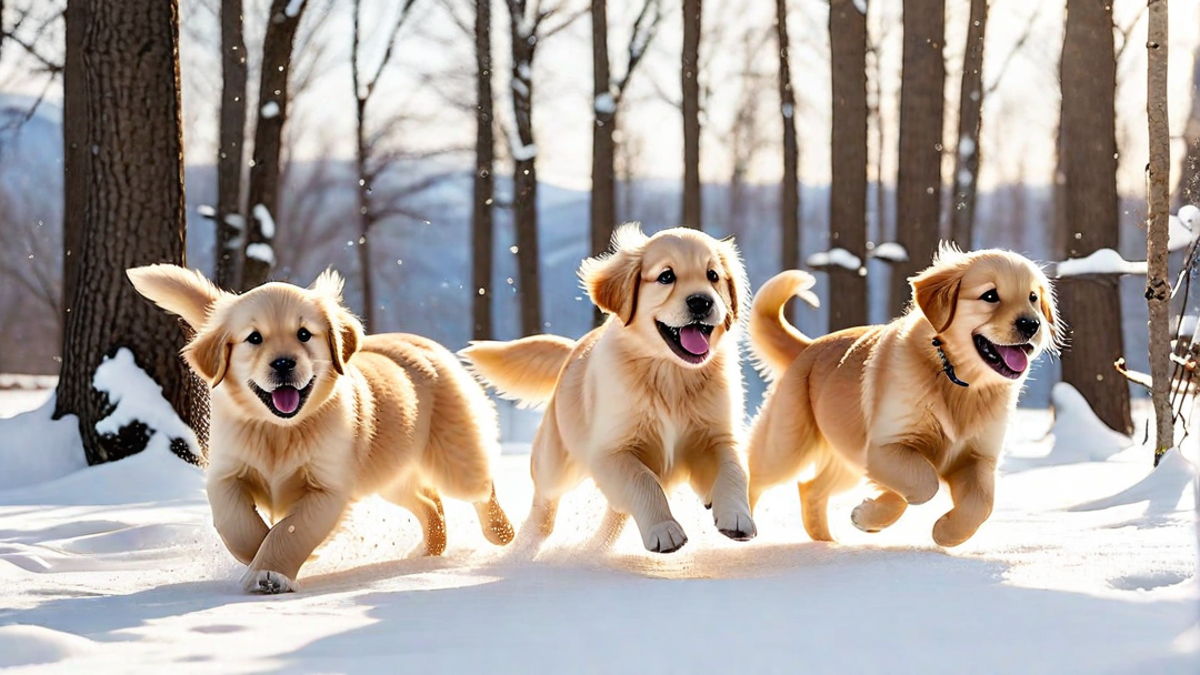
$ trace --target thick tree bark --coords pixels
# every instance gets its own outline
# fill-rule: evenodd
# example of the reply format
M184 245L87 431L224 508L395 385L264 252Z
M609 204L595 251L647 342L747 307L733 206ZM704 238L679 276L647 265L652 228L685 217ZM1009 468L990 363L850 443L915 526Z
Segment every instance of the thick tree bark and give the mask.
M830 206L830 247L842 247L866 263L866 216L868 156L867 130L868 126L866 65L866 17L851 0L833 0L830 9L831 68L832 72L832 136ZM830 302L829 331L867 324L867 278L858 272L834 264L830 269Z
M903 10L903 53L897 189L897 240L907 251L909 260L893 264L890 308L893 316L901 314L910 297L909 277L929 265L937 249L940 218L944 96L944 0L907 0Z
M1183 134L1186 148L1180 171L1179 182L1176 188L1174 206L1176 210L1183 205L1190 204L1200 206L1200 46L1194 54L1191 94L1191 110Z
M533 132L532 113L533 86L532 71L537 42L536 22L526 21L526 0L507 0L510 16L512 57L511 90L516 130L513 151L514 166L513 181L513 213L518 251L518 289L520 296L522 335L538 334L544 331L540 302L541 296L538 269L540 260L538 226L536 156L537 151Z
M779 58L778 81L783 138L783 176L781 186L781 270L798 269L800 262L799 176L798 171L799 151L795 115L796 109L790 65L790 42L787 23L788 19L787 0L776 0L776 29Z
M989 7L988 0L970 0L970 12L960 91L959 112L959 122L953 179L951 214L951 238L963 251L974 248L974 225L979 165L979 145L981 129L981 112L984 94L982 79L985 37Z
M1066 258L1082 258L1101 248L1119 249L1119 209L1116 181L1115 99L1116 69L1111 5L1101 0L1068 0L1062 60L1062 119L1060 125L1060 170L1063 183L1061 224L1066 230L1058 237ZM1102 421L1125 434L1132 431L1128 383L1113 369L1113 363L1124 354L1119 280L1113 275L1064 278L1058 285L1060 308L1066 326L1102 326L1106 329L1073 331L1068 348L1062 355L1062 378L1079 390Z
M290 100L288 82L297 27L307 2L301 3L289 13L290 0L272 0L264 41L253 157L249 185L246 248L246 256L240 287L247 290L262 284L270 277L274 264L273 239L281 172L282 130L286 121ZM264 218L269 213L270 221Z
M95 426L112 411L112 403L92 385L98 365L122 348L130 349L138 366L163 387L161 392L182 420L194 429L203 444L206 435L207 395L201 382L189 373L178 353L185 339L179 322L139 296L125 277L127 267L164 262L185 264L185 211L178 60L178 4L173 0L126 0L122 2L74 0L68 5L64 89L65 192L66 268L72 281L64 301L65 333L62 370L57 392L55 416L76 415L87 459L91 464L118 459L145 449L151 429L143 422L132 423L115 434L100 434ZM184 439L172 439L172 448L186 456Z
M219 127L219 146L217 155L217 181L218 195L215 226L215 280L218 286L228 289L238 288L243 259L245 224L242 208L242 169L244 162L247 76L246 49L243 34L243 0L221 0L220 13L222 61L222 92Z
M1167 76L1168 66L1168 0L1148 0L1149 10L1147 43L1147 109L1149 142L1147 239L1148 271L1146 293L1149 312L1149 353L1156 424L1155 466L1166 451L1174 446L1174 422L1171 404L1169 310L1171 286L1168 276L1168 240L1170 149Z
M684 171L681 225L703 230L702 187L700 175L700 143L701 135L699 87L699 49L702 27L702 0L683 0L683 42L681 66L682 106L684 145Z
M608 47L607 0L592 0L591 7L593 52L593 79L594 105L592 179L590 210L591 224L591 254L597 255L607 251L615 223L615 207L614 130L616 118L616 103L610 71Z
M472 236L472 294L473 340L493 340L492 287L494 232L493 220L494 174L493 98L491 64L491 0L477 0L475 19L475 51L477 71L476 83L477 93L476 126L476 168L473 187Z
M376 329L375 322L375 300L371 251L372 241L372 229L375 224L376 218L371 202L371 196L373 177L369 173L367 164L370 151L365 130L365 110L367 99L357 93L356 98L356 146L355 167L358 178L356 189L359 237L355 244L358 259L362 297L362 313L361 317L364 328L368 333Z

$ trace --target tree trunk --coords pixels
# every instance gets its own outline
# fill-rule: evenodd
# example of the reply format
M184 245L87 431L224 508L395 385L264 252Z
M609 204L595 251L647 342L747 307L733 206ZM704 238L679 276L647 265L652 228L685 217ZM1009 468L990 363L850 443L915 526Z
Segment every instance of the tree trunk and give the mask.
M64 139L67 150L64 222L68 236L65 267L73 281L64 303L65 334L62 371L57 390L55 418L76 414L87 460L91 464L118 459L143 450L153 429L144 421L135 421L114 434L100 434L95 426L114 409L107 396L92 386L97 367L123 347L130 349L138 366L162 387L162 394L181 419L196 431L203 445L206 434L207 393L178 356L185 339L179 322L138 295L125 277L125 269L149 263L185 263L185 211L178 60L178 4L172 0L127 0L122 3L74 0L68 5L64 89ZM185 439L171 439L172 448L184 456Z
M1167 76L1168 66L1168 0L1149 0L1147 84L1147 107L1149 142L1147 240L1148 272L1146 293L1149 312L1149 354L1156 425L1155 466L1166 451L1174 446L1174 422L1171 401L1170 373L1173 367L1170 360L1169 307L1171 287L1168 277L1168 240L1170 149Z
M776 22L779 53L779 80L780 108L783 133L783 176L781 186L781 270L797 269L800 265L800 252L799 183L798 166L799 154L795 114L795 98L790 67L790 43L788 31L787 0L776 0Z
M367 161L369 150L365 133L365 111L366 99L356 92L356 159L355 163L357 178L356 190L359 238L355 243L357 251L362 297L362 322L365 331L369 333L377 328L375 324L375 305L371 258L372 229L375 219L371 203L372 177L368 175Z
M1184 205L1189 204L1200 206L1200 46L1194 52L1193 75L1191 94L1191 110L1183 134L1186 148L1180 171L1180 175L1174 198L1174 206L1175 210Z
M275 258L273 244L281 170L282 130L286 120L289 98L288 82L296 30L307 2L291 8L291 0L273 0L264 39L253 164L251 168L248 200L249 214L247 218L246 258L241 281L242 290L251 289L267 281L273 269Z
M243 35L243 0L221 0L220 12L222 60L222 95L220 112L217 169L218 195L215 226L215 281L221 288L234 289L239 287L239 276L242 267L245 226L241 196L245 133L247 76L246 51Z
M907 251L908 261L893 264L890 310L893 316L901 315L911 296L908 278L929 265L937 249L941 199L941 172L945 74L943 56L944 0L908 0L903 7L903 53L897 189L897 240Z
M833 0L830 9L830 24L832 95L832 136L830 206L830 247L841 247L858 257L866 266L867 140L868 119L866 67L867 18L851 0ZM867 278L858 272L834 264L830 269L830 302L829 331L867 324Z
M608 249L616 221L615 206L614 132L616 120L616 101L612 87L608 49L607 0L592 0L591 18L592 16L594 104L592 179L590 210L591 255L599 255ZM604 313L596 306L593 313L593 324L599 326L604 320Z
M1061 225L1068 229L1058 238L1065 248L1065 258L1082 258L1101 248L1119 249L1115 105L1116 66L1112 28L1112 6L1098 0L1068 0L1062 60L1061 174L1064 181ZM1124 354L1119 283L1115 275L1064 278L1059 284L1060 308L1066 326L1101 326L1102 330L1081 330L1073 333L1069 348L1062 354L1062 379L1076 387L1104 423L1125 434L1132 431L1128 385L1114 370L1113 362Z
M520 295L522 335L531 335L543 332L540 299L537 192L536 153L532 120L532 102L533 94L532 69L537 37L524 20L526 7L524 0L509 0L512 40L512 96L516 129L513 151L514 166L513 183L513 212L518 250L518 288Z
M984 94L982 81L985 35L989 7L988 0L970 0L970 13L960 92L959 113L959 126L953 178L953 200L951 206L951 238L962 250L971 250L974 246L974 223L979 165L979 148L981 124L981 111Z
M701 134L699 90L699 48L702 24L702 0L683 0L683 42L681 70L683 128L684 140L684 178L683 183L682 226L703 230L702 189L700 174L700 142Z
M491 65L491 0L478 0L475 4L475 43L477 71L476 150L476 169L474 177L472 224L472 294L473 340L493 340L493 325L491 301L494 237L493 217L494 177L493 99Z

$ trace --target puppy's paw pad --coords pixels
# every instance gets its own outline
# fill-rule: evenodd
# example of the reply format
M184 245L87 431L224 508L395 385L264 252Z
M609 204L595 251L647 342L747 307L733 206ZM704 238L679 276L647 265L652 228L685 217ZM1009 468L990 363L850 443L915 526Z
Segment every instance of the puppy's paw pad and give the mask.
M664 521L651 527L644 536L644 545L647 550L660 553L670 553L676 551L686 544L688 540L681 525L675 521Z
M948 548L960 545L973 536L977 528L965 530L961 524L955 524L950 517L950 514L946 514L937 521L933 529L933 539L937 545Z
M754 538L757 534L756 526L751 516L745 512L728 512L714 517L716 526L719 532L729 538L738 541L747 541Z
M937 493L940 486L938 481L934 479L927 484L919 486L909 494L904 495L905 501L911 505L920 505L929 502Z
M297 591L299 587L297 583L285 575L277 572L262 570L248 570L242 578L242 584L247 593L271 595Z
M861 531L868 533L877 533L883 529L871 522L868 516L868 511L869 507L867 501L852 509L850 517L853 525Z

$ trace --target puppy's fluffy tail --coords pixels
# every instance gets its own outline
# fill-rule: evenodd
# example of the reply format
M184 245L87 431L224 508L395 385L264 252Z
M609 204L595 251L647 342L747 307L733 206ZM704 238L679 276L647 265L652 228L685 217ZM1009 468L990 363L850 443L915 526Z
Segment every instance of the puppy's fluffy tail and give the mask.
M575 346L575 342L566 338L550 335L538 335L507 342L491 341L474 341L459 353L467 362L469 369L505 398L517 400L526 406L535 406L547 403L553 394L559 374Z
M815 308L819 306L819 299L810 289L815 285L815 278L806 272L795 270L787 270L768 280L755 295L748 327L751 347L760 371L772 380L780 376L812 341L787 322L783 315L785 304L793 297L799 297Z

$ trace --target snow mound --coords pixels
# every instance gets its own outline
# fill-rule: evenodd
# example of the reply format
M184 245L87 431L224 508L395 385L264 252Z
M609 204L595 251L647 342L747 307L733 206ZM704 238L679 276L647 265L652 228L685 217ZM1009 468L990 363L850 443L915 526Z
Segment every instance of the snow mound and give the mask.
M77 418L71 414L55 421L52 416L57 402L52 395L40 408L8 419L0 419L0 490L40 483L58 478L85 468L87 464L79 434Z
M860 270L862 264L861 259L846 249L838 247L826 252L820 252L812 254L807 258L806 263L809 267L817 268L824 267L839 266L852 271Z
M1078 505L1069 510L1077 512L1086 511L1097 511L1115 507L1148 502L1150 510L1157 513L1176 511L1185 490L1196 480L1197 470L1177 449L1171 449L1161 459L1158 466L1146 477L1132 486L1110 497L1100 499Z
M909 259L908 252L904 246L895 242L887 242L876 245L868 254L872 257L892 262L903 262Z
M94 651L96 645L93 641L77 635L34 625L9 625L0 627L0 668L56 663L67 658L86 655Z
M1179 209L1177 214L1169 217L1169 236L1168 249L1173 252L1187 248L1200 234L1200 209L1193 205L1185 205Z
M1098 418L1080 392L1069 383L1061 382L1054 385L1051 396L1055 417L1051 433L1054 437L1054 444L1050 452L1039 464L1065 464L1092 461L1102 461L1133 445L1132 438L1111 429Z
M156 445L169 452L171 440L178 438L184 441L195 457L201 456L198 440L192 429L179 419L174 410L162 395L162 389L153 379L137 366L132 351L122 347L113 357L104 360L97 369L93 378L93 385L96 390L107 394L110 401L115 407L110 415L96 424L96 430L102 434L115 434L132 423L140 421L154 432L147 445L147 451Z
M1142 275L1147 274L1147 265L1146 261L1134 262L1125 260L1118 252L1109 248L1102 248L1083 258L1070 259L1057 263L1057 277L1066 277L1099 274Z

